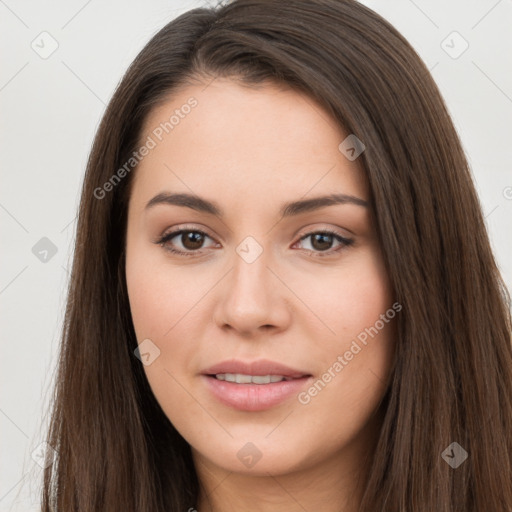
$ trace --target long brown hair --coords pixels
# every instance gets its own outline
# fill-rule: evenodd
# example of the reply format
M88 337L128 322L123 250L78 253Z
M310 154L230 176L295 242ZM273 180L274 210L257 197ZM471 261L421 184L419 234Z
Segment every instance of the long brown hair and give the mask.
M79 211L76 243L48 441L58 455L45 472L42 511L79 511L122 510L128 512L184 511L195 505L199 486L189 446L168 420L150 390L141 363L133 351L137 347L126 290L124 259L127 201L135 168L111 187L103 187L140 145L142 126L151 109L197 77L236 77L250 86L270 81L301 91L319 103L349 133L355 134L367 147L360 157L369 183L378 236L396 299L404 307L397 319L396 359L386 399L386 412L374 454L360 510L376 512L464 512L488 510L508 512L512 511L512 357L510 299L492 253L481 209L463 150L442 98L426 67L407 41L391 25L374 12L352 0L237 0L216 9L196 8L174 19L155 35L130 66L109 104L96 136L87 167ZM442 454L455 442L469 454L466 460L455 469Z

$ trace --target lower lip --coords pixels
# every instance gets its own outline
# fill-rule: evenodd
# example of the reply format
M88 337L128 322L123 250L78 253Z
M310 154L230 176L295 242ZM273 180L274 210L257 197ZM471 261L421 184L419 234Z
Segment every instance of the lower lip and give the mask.
M275 406L283 402L290 397L299 393L305 386L305 385L312 377L306 377L266 384L241 384L218 380L217 378L204 375L201 377L206 379L206 384L217 399L224 404L239 410L252 412L265 410Z

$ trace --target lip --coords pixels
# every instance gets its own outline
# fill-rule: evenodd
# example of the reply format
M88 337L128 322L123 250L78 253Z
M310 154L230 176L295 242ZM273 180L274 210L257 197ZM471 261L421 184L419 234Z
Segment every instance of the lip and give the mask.
M242 361L231 360L219 363L203 371L201 377L209 390L216 399L223 404L241 411L257 412L272 408L287 400L292 396L296 396L312 379L312 375L306 372L288 367L279 363L267 360L262 360L246 363ZM241 384L218 380L214 375L222 373L237 373L251 375L280 375L293 379L291 380L265 384Z
M280 375L291 378L300 378L306 376L310 376L309 372L291 368L274 361L264 359L250 362L246 362L235 359L221 362L210 367L201 372L204 375L213 375L227 373L234 373L250 375Z

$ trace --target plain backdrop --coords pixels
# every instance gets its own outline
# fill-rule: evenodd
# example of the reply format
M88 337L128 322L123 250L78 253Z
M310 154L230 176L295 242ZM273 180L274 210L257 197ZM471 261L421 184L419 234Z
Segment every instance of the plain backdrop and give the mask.
M41 468L37 461L47 422L44 413L48 404L59 346L68 274L71 262L76 212L86 161L99 120L124 71L148 40L171 19L192 8L211 5L215 2L171 0L70 0L26 1L0 0L0 109L1 180L0 199L1 252L0 279L1 331L0 405L1 459L0 476L0 511L38 511ZM444 97L469 158L495 254L509 289L512 283L512 58L512 0L366 0L362 1L386 18L410 41L430 69Z

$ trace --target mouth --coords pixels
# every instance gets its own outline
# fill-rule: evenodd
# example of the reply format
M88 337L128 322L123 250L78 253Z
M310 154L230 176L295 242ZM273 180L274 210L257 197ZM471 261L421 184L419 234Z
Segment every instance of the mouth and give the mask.
M306 375L299 377L291 377L283 375L256 375L225 373L216 374L206 375L209 377L216 378L217 380L240 384L254 384L261 385L285 381L297 380L299 378L308 377L311 375Z
M285 403L291 398L296 396L308 386L312 378L310 374L294 377L272 374L260 375L220 373L203 375L202 376L208 389L212 396L221 404L240 411L253 412L264 411Z
M312 376L308 372L286 366L278 362L264 359L248 362L232 359L221 362L203 370L202 374L226 381L230 382L243 383L267 384L273 380L276 382L283 380L289 380L306 376Z

